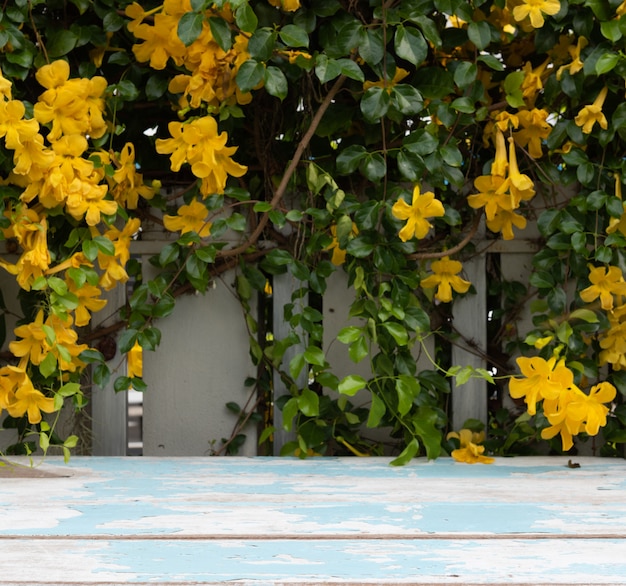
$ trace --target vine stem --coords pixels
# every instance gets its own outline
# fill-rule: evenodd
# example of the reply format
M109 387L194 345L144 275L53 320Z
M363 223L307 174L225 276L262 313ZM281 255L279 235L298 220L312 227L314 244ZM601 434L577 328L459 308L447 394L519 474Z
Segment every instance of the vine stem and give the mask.
M297 147L293 157L288 166L279 185L276 190L270 203L272 210L275 210L284 196L290 181L295 171L301 160L304 153L315 133L326 111L332 102L334 98L343 85L346 79L346 75L341 75L333 85L324 99L312 120L310 125ZM246 241L242 244L234 248L221 252L218 257L226 257L237 256L245 251L256 242L263 231L269 220L269 212L265 212L254 230Z

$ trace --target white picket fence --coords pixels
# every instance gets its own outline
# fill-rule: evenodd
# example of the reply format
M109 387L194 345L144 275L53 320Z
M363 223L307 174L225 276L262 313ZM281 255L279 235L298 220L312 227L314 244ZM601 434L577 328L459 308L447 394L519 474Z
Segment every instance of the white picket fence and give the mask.
M237 419L225 406L229 401L244 405L251 391L244 384L246 378L255 376L256 370L249 357L248 336L241 307L234 293L235 274L226 273L203 295L190 295L179 298L173 315L160 321L162 341L157 351L144 353L144 378L149 387L139 406L134 398L130 405L127 393L115 393L112 387L93 390L91 404L92 432L92 451L94 455L123 455L142 452L148 456L208 456L233 430ZM485 368L484 356L487 346L487 328L486 259L489 254L500 254L503 279L528 282L533 252L538 248L528 230L523 234L529 238L507 242L500 240L477 240L476 249L483 252L464 263L465 277L473 283L478 293L457 300L453 307L454 328L473 342L474 347L453 346L453 364ZM357 373L367 378L366 364L355 364L349 359L346 346L336 341L337 332L348 323L349 296L345 274L340 269L331 277L323 300L324 330L324 349L335 373L340 377ZM474 378L452 392L452 427L458 429L467 418L487 420L487 386L484 380ZM291 302L291 292L300 285L289 275L276 277L273 284L274 334L278 339L287 334L283 313L284 304ZM108 294L109 304L96 318L94 326L105 326L116 320L116 308L122 307L126 301L123 287ZM133 243L132 252L149 268L147 259L160 251L166 242L161 232L159 237ZM5 297L12 312L19 315L13 278L3 275L1 283ZM256 455L257 449L255 426L248 426L245 431L247 439L240 454L249 456ZM274 436L275 452L293 435L279 430ZM124 374L124 358L118 355L109 362L117 375ZM277 376L273 382L276 396L286 392ZM282 431L281 412L275 409L275 426ZM10 443L7 432L0 432L0 446ZM7 327L9 340L15 319L9 316ZM528 318L518 323L520 330L530 326ZM423 368L433 368L424 359ZM284 359L286 364L292 356L289 352ZM129 450L129 440L135 443Z
M173 315L159 322L163 341L157 351L144 355L144 377L149 389L143 396L143 454L147 456L208 456L222 439L229 437L237 419L225 406L227 402L246 403L250 390L243 385L246 377L255 376L255 368L249 358L248 334L243 321L241 308L234 294L234 274L226 273L205 294L180 297ZM478 293L457 300L453 307L454 328L473 342L474 347L453 346L453 364L485 368L484 356L487 348L487 327L486 260L488 254L500 254L503 279L527 282L531 269L532 254L537 251L537 241L517 239L512 241L482 240L475 242L480 254L464 264L465 277L473 283ZM336 341L336 333L349 323L347 281L341 269L331 277L323 301L324 329L324 349L335 373L340 377L350 374L368 375L365 364L356 365L349 360L346 346ZM96 390L93 397L93 452L98 455L122 455L128 452L128 407L126 394L115 394L112 389ZM487 422L487 383L482 379L474 378L452 392L452 427L458 429L469 417ZM279 338L287 333L283 315L283 306L291 301L291 292L302 285L288 274L274 279L272 300L274 305L274 335ZM135 242L133 252L145 260L165 245L162 240ZM245 429L247 440L241 453L248 456L256 455L257 446L254 425ZM274 438L276 454L282 444L293 437L289 432L278 431ZM286 392L277 376L274 381L275 395ZM281 412L274 413L276 429L282 430ZM530 327L530 319L522 319L518 328ZM124 303L120 297L110 302ZM292 354L286 354L284 361L288 362ZM423 368L433 367L424 361Z

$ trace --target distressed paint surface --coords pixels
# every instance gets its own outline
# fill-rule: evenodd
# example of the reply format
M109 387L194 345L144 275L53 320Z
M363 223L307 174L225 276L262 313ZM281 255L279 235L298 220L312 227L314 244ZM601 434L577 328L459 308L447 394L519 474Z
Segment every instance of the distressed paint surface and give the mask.
M626 584L626 461L579 457L580 468L570 469L564 457L497 459L495 465L464 465L445 458L432 462L417 460L402 468L391 467L385 458L296 459L272 458L73 458L68 466L50 457L42 467L63 476L44 478L0 478L0 584L117 584L121 583L204 584L233 582L256 584L290 583L541 584Z

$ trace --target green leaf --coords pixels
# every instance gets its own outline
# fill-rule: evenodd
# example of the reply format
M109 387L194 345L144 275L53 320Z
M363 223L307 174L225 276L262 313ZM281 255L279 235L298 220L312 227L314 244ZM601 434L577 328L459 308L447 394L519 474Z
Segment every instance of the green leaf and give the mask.
M66 55L75 48L78 40L78 36L69 30L58 28L58 29L49 33L46 42L46 49L48 57L53 58L58 58Z
M305 29L293 24L288 24L279 31L279 37L288 47L309 47L309 38Z
M363 27L359 34L359 39L358 50L359 54L370 66L374 67L380 63L383 59L385 50L382 31L379 29L372 29Z
M421 32L417 29L413 27L406 27L399 25L396 30L394 38L394 44L396 52L399 57L408 61L414 65L419 65L425 60L428 53L428 46Z
M250 6L247 1L243 4L240 4L235 11L235 20L238 27L243 31L249 33L253 33L256 29L258 25L258 19L252 8Z
M489 23L486 21L471 21L468 26L467 31L469 39L479 50L485 49L489 44L491 40L491 29Z
M384 401L375 393L371 393L371 402L370 409L368 417L366 424L368 428L376 428L380 423L382 419L386 412L386 407Z
M339 62L333 59L329 59L326 55L320 54L316 60L315 72L321 83L326 83L341 75L341 66Z
M42 376L46 378L53 374L56 370L57 366L57 358L52 352L48 352L48 353L44 359L39 365L39 370Z
M381 154L377 153L372 154L368 153L364 159L361 166L362 171L366 178L371 181L375 182L383 178L387 172L387 168L385 160Z
M284 430L288 431L292 430L293 420L296 415L298 411L298 401L295 397L291 397L285 404L282 409L283 421L283 426Z
M159 266L164 267L173 262L177 260L179 253L179 245L175 243L167 243L161 250L158 258Z
M491 69L495 71L504 71L504 65L501 60L500 60L493 55L489 54L483 55L478 56L477 60L484 63Z
M117 13L112 11L107 13L104 17L102 22L104 31L109 33L116 32L126 26L127 20Z
M339 59L335 61L341 67L341 74L351 79L362 82L366 79L363 72L359 65L355 61L348 59Z
M269 94L279 98L281 101L287 96L288 90L288 86L287 79L280 68L273 66L268 66L265 71L264 80L265 88Z
M369 353L367 342L365 337L361 336L357 341L352 342L349 348L349 357L354 363L358 363L366 357Z
M419 393L420 388L417 379L407 375L400 375L395 384L396 391L398 399L398 412L400 416L406 415L410 410L413 404L414 399Z
M264 80L265 72L264 64L251 59L247 61L240 67L236 77L236 82L241 91L245 93L250 91L260 84Z
M346 175L353 173L359 166L361 161L367 154L366 148L361 145L352 145L340 152L336 159L337 172L341 174Z
M355 326L347 326L342 328L337 335L337 339L341 342L345 344L349 344L359 339L363 334L363 329L359 327Z
M305 388L300 396L297 400L299 410L307 417L317 417L319 414L319 396L313 391L311 389Z
M515 71L515 72L508 74L506 78L503 86L506 93L506 100L512 108L517 108L525 106L521 86L525 77L524 71Z
M615 52L607 52L600 56L596 62L595 69L597 75L603 75L607 73L616 67L620 60L619 54Z
M398 84L391 89L391 105L397 110L404 115L416 114L422 111L424 107L422 96L417 89L410 85L406 84Z
M180 19L178 23L177 32L178 37L186 46L190 46L201 35L204 18L203 14L192 12L186 12Z
M393 337L396 343L400 346L405 346L408 342L408 334L405 328L400 324L393 322L385 322L381 324L384 329Z
M603 36L611 42L615 43L621 39L622 33L619 20L610 20L601 22L600 27L601 32ZM596 71L597 69L597 63L596 65Z
M435 459L441 454L441 432L437 429L436 424L438 417L436 412L431 407L420 407L416 416L412 422L414 426L415 432L420 438L426 449L426 454L429 459Z
M390 96L386 89L377 86L373 86L366 91L361 100L360 105L361 110L366 119L371 122L376 122L387 113L390 103Z
M289 365L289 370L291 375L294 380L298 378L304 367L306 363L304 353L298 353L290 360Z
M208 20L211 33L214 39L223 51L227 52L232 46L232 32L229 23L223 18L215 16L211 16Z
M310 364L316 365L322 367L324 366L326 361L324 352L320 348L311 345L305 350L304 355L305 360Z
M406 464L416 456L419 450L419 443L416 437L411 440L411 441L400 454L399 456L390 462L390 465L395 466L402 466Z
M362 377L358 375L349 375L342 379L339 383L338 388L338 392L344 395L353 396L359 391L363 389L367 386L367 381Z
M251 58L257 61L268 61L272 56L277 36L277 33L268 28L260 28L253 34L248 43L248 51Z
M465 89L475 81L477 76L478 70L477 66L473 63L468 61L464 61L459 64L454 71L454 83L462 89Z

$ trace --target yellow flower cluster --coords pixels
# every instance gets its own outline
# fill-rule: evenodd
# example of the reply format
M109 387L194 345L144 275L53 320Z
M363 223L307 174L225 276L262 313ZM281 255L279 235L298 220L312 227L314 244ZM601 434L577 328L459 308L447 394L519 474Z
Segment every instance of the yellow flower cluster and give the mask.
M573 437L582 432L592 436L597 435L601 426L606 425L606 416L609 410L604 403L609 403L616 397L616 388L608 382L602 382L592 387L589 394L585 394L574 382L573 372L565 365L565 360L553 356L547 360L540 357L518 357L517 363L524 378L513 377L509 383L510 396L515 399L524 398L529 415L535 415L538 402L543 401L543 412L551 426L542 430L542 438L549 439L561 434L563 450L568 451L573 445Z
M514 238L513 226L522 229L526 227L526 219L516 212L522 201L527 201L533 198L535 194L534 185L531 179L526 175L519 172L516 155L514 141L510 139L509 158L507 162L505 140L501 130L496 128L496 153L490 175L484 175L475 179L474 186L479 193L468 196L468 204L475 209L485 208L486 226L494 232L501 232L504 239L509 240Z
M201 180L200 191L204 197L217 193L223 193L225 188L228 175L239 177L245 174L247 168L233 161L230 157L237 151L237 147L225 147L228 138L225 132L218 133L217 123L213 117L205 116L185 123L175 122L170 122L168 126L172 139L156 139L156 151L161 154L170 154L171 167L172 171L179 171L183 163L189 163L192 173Z
M171 93L182 94L179 104L181 108L198 107L203 103L217 108L223 103L248 104L251 99L251 93L242 93L234 81L240 66L250 57L247 51L248 39L243 33L236 35L233 46L227 51L223 50L213 37L207 19L204 20L202 31L196 40L186 47L177 34L178 24L183 15L192 10L190 0L166 0L163 5L147 13L136 1L126 7L126 15L132 19L128 26L129 31L142 42L133 45L133 52L139 62L149 62L151 67L158 70L164 69L170 58L179 67L183 67L190 73L176 75L171 80L168 88ZM206 13L217 14L228 22L233 22L233 17L230 9L224 8L218 14L212 9ZM152 23L143 22L148 15L153 15Z
M65 300L56 306L53 296L48 297L46 308L38 311L33 322L20 325L13 330L17 339L9 344L9 350L19 361L17 365L0 368L0 412L4 409L13 417L28 416L29 424L38 424L42 418L41 411L50 413L59 409L62 403L36 389L32 379L34 368L46 377L58 371L65 382L71 373L79 374L85 366L79 355L89 346L79 343L75 328L88 325L92 313L103 309L107 301L101 298L101 288L110 289L129 279L124 267L130 258L129 245L140 226L139 219L131 219L119 228L112 224L119 207L137 209L139 196L149 199L154 196L154 189L144 185L135 163L133 144L126 144L121 153L100 151L90 157L89 140L103 137L109 129L104 119L106 80L98 76L88 79L70 77L70 67L66 61L58 60L42 67L36 72L36 79L44 89L33 108L33 118L28 118L23 102L12 99L12 84L0 75L0 137L9 151L13 151L13 171L4 182L22 190L18 200L5 200L4 216L10 221L8 227L2 229L3 236L16 242L19 256L15 263L0 258L0 266L16 277L17 282L23 290L44 289L54 281L54 292ZM66 212L77 225L86 225L93 239L107 239L113 246L114 254L106 254L98 247L97 260L80 250L80 242L69 256L63 257L51 254L49 247L49 213ZM99 268L97 279L73 279L72 270Z

